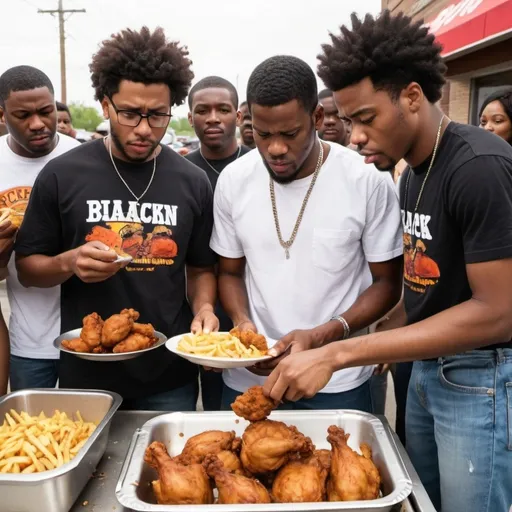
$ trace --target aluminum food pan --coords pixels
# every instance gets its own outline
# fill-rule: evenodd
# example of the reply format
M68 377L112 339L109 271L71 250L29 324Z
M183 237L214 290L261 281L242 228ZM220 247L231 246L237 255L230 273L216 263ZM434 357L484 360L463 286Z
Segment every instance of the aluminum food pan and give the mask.
M37 415L42 411L47 415L52 416L56 409L72 417L78 410L86 421L99 422L98 427L73 460L56 469L39 473L22 475L16 474L0 474L0 512L68 512L88 481L105 451L112 417L123 401L118 394L104 391L94 391L54 389L39 389L37 390L24 390L7 395L0 400L0 419L10 410L25 411L31 415Z
M147 422L142 428L137 430L133 438L116 487L116 495L120 503L127 508L140 512L178 511L183 512L201 511L230 512L264 512L335 511L354 512L363 510L369 512L391 512L408 497L412 488L411 481L394 444L387 434L381 421L373 415L353 410L317 411L274 411L269 418L291 425L295 425L301 432L310 437L318 448L331 448L326 440L328 426L335 425L342 427L350 435L349 444L352 448L359 449L359 443L367 443L372 447L374 461L380 471L382 479L382 498L370 501L306 503L307 504L201 505L157 505L150 485L151 481L156 479L156 472L143 462L144 452L147 446L154 441L162 441L167 447L171 455L175 456L181 452L187 439L206 430L233 430L241 436L248 423L231 412L171 413L157 417Z

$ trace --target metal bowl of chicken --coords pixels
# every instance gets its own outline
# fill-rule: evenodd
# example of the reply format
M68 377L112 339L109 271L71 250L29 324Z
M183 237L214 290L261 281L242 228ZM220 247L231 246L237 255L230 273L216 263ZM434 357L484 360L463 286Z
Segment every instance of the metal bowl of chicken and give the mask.
M63 341L79 338L82 329L78 328L62 334L57 338L55 339L53 344L55 348L61 351L75 356L82 359L100 362L109 362L122 361L136 358L150 351L157 349L165 344L167 338L162 332L155 331L154 336L159 339L157 342L148 348L140 350L128 352L110 353L97 353L79 352L67 349L61 345Z

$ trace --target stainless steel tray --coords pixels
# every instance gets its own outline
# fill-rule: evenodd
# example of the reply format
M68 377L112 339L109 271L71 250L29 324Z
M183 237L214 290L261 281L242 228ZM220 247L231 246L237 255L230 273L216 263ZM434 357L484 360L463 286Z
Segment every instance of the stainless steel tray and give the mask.
M62 341L80 337L81 328L79 328L62 334L57 338L55 339L53 344L55 348L61 351L75 356L82 359L99 362L111 362L128 360L136 358L150 351L157 349L166 343L167 338L162 332L155 331L155 335L159 340L152 346L146 349L132 352L99 354L91 353L84 353L68 350L62 347Z
M40 473L22 475L16 474L0 474L0 512L33 512L37 511L68 512L71 507L91 476L106 449L111 421L114 414L121 404L122 400L119 394L103 391L63 390L41 389L43 390L23 390L6 396L0 400L0 419L11 409L18 411L25 411L34 416L42 411L47 415L52 415L57 409L71 416L78 410L86 421L99 422L98 427L73 460L56 469Z
M326 439L328 426L338 425L350 433L349 445L355 449L359 449L359 444L364 442L369 444L373 451L373 459L381 473L383 497L373 501L276 504L236 505L157 505L149 483L156 478L156 472L143 462L144 451L152 441L161 441L166 445L171 455L179 454L188 438L206 430L234 430L238 436L242 434L248 423L230 412L172 413L159 416L147 422L142 428L137 430L133 438L116 487L116 495L120 503L127 508L140 512L174 511L189 512L200 510L222 512L252 511L257 512L290 511L336 511L353 512L361 510L379 512L389 512L408 497L412 488L411 481L394 444L386 433L384 426L378 418L363 412L347 410L332 411L274 411L269 418L295 426L307 436L311 438L318 448L331 448Z

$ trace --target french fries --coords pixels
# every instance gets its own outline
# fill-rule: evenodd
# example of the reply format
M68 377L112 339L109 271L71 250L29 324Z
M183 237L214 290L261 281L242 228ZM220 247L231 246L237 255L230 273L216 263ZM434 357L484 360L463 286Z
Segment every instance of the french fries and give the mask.
M262 357L267 355L252 345L247 349L238 338L228 333L222 333L214 332L207 334L185 335L178 343L177 350L185 353L203 356L204 357L220 357L242 359Z
M18 412L11 409L5 416L4 422L0 427L0 473L14 473L27 474L55 469L72 460L87 441L96 428L96 424L91 422L85 422L79 412L76 413L76 420L70 418L63 412L56 410L52 417L48 417L42 412L37 416L31 416L25 412Z

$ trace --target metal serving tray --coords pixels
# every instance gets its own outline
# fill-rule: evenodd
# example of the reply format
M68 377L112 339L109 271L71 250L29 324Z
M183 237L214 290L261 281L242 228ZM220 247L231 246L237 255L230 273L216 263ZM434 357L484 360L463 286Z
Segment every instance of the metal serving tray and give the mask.
M358 511L391 512L395 506L404 502L412 490L412 484L392 439L387 435L383 423L377 418L369 414L353 410L318 411L274 411L269 418L295 426L307 436L311 437L317 448L331 448L326 440L328 427L333 424L344 428L346 432L351 434L348 445L355 449L359 449L359 444L364 442L369 444L373 451L373 459L380 471L382 479L382 497L373 501L277 504L233 505L157 505L149 482L157 478L156 472L143 462L144 452L147 446L154 441L164 442L172 456L179 454L182 450L187 439L206 430L233 430L241 436L248 423L231 412L173 413L158 416L144 424L142 428L137 430L133 438L116 487L116 495L120 503L127 508L140 512L150 512L171 511L190 512L199 510L221 512L263 512L336 511L353 512Z
M0 512L68 512L91 476L106 449L110 425L113 416L123 401L118 394L104 391L95 391L48 389L37 390L24 390L7 395L0 400L0 419L10 410L25 411L31 415L37 415L42 411L51 417L57 409L72 417L78 410L86 421L99 422L96 430L73 460L56 469L38 473L22 475L18 474L0 474Z

